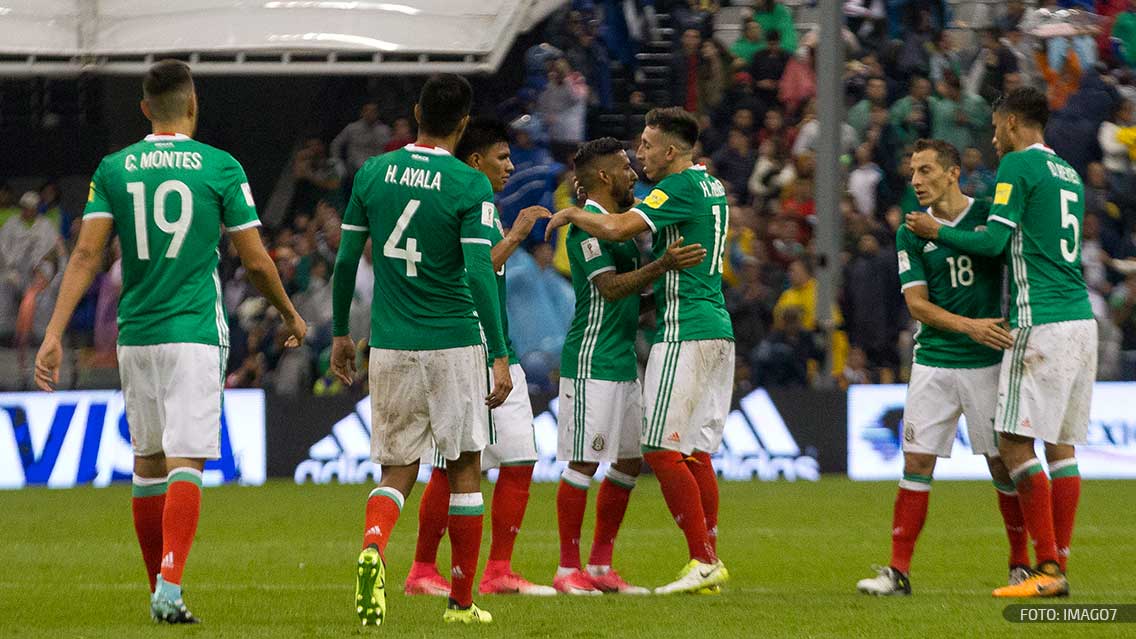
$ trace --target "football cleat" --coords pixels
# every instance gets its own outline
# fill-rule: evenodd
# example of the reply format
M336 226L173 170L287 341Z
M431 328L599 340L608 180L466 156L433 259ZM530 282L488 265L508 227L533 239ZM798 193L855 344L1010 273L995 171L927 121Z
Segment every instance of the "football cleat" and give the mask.
M151 597L151 617L156 622L174 625L187 624L197 624L201 623L200 619L196 618L187 608L182 597L180 586L165 583L159 574L156 583L155 590Z
M651 593L649 589L639 586L635 586L627 582L613 569L608 568L605 570L594 570L589 566L588 574L595 588L605 593L611 593L629 595L647 595Z
M1047 562L1031 572L1029 577L1017 584L1008 585L994 590L993 596L999 598L1044 598L1069 596L1069 586L1065 576L1053 562Z
M357 578L355 603L358 616L364 626L371 625L380 626L385 619L386 608L385 585L385 563L377 548L372 545L367 547L360 553L357 564Z
M448 596L451 589L450 583L439 572L435 565L421 562L414 562L406 578L404 586L404 594L412 595Z
M1027 579L1032 576L1033 572L1029 566L1017 565L1011 567L1009 571L1008 584L1012 586L1020 584Z
M590 576L583 571L577 570L576 571L554 578L553 586L556 591L564 594L575 595L586 595L591 596L603 594L596 586Z
M485 573L479 585L479 594L515 594L535 596L556 596L557 590L550 586L534 584L512 571L495 574Z
M654 594L694 593L704 589L722 585L730 576L721 561L713 563L705 563L692 559L683 569L679 576L674 582L659 587L654 590Z
M878 596L907 596L912 594L909 577L891 566L880 568L882 567L873 567L877 572L877 577L860 580L857 584L857 590L862 593Z
M493 617L489 612L482 610L473 604L464 609L457 607L456 603L451 599L449 605L443 615L443 622L448 623L477 624L488 624L493 621Z

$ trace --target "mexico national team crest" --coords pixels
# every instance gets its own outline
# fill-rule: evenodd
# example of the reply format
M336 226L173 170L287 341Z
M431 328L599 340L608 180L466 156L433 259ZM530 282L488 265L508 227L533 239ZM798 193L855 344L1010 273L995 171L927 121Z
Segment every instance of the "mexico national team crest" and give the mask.
M591 443L591 447L594 451L598 452L603 451L606 445L606 439L601 435L596 435Z
M907 442L913 442L915 434L913 425L906 423L904 430L904 440Z

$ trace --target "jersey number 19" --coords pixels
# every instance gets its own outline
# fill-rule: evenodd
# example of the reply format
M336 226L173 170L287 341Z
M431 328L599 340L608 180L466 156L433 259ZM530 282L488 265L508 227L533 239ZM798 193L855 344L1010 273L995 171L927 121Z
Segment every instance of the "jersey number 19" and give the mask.
M193 213L193 201L191 189L184 183L178 180L167 180L158 186L154 194L154 222L162 232L174 235L165 253L165 257L173 259L178 256L192 221ZM137 254L139 260L150 260L147 215L145 193L145 186L143 182L131 182L126 185L128 192L133 196L134 212L134 220ZM181 210L177 219L171 222L166 215L166 199L173 192L179 196Z

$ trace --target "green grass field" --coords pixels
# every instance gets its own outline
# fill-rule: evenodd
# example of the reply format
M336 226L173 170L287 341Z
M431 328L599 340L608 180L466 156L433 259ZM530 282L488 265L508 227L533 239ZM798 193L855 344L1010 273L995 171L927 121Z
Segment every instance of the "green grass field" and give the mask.
M122 639L157 636L258 638L379 636L420 637L468 636L589 638L686 637L722 639L736 637L986 637L1025 633L1047 637L1130 636L1136 625L1013 625L1001 618L1006 603L990 598L990 590L1006 580L1005 542L992 489L986 482L938 482L933 489L929 519L913 563L913 598L874 599L855 593L855 580L870 575L869 564L886 562L894 485L824 478L820 483L723 483L720 552L733 577L722 596L555 598L479 597L479 604L494 613L497 622L485 628L447 627L441 623L443 600L402 596L401 583L412 558L419 487L408 503L388 551L389 613L383 628L360 629L353 610L353 568L361 532L366 486L303 486L277 481L260 488L229 487L206 490L201 523L186 574L187 603L206 623L194 628L157 628L149 621L146 583L131 524L128 488L0 492L0 637L82 637ZM1136 482L1085 482L1070 572L1074 603L1136 603ZM631 582L654 587L671 579L685 561L685 544L667 513L656 482L647 477L636 490L616 548L616 565ZM529 578L549 584L558 560L553 485L535 485L514 565ZM589 506L585 537L589 541L594 501Z

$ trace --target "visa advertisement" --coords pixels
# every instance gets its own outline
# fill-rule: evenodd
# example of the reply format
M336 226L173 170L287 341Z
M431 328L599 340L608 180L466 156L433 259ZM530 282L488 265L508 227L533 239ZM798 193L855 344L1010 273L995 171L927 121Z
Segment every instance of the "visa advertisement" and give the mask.
M115 481L128 481L132 478L133 458L122 393L118 391L70 391L51 393L0 393L0 489L15 489L31 486L66 488L82 485L106 486ZM266 476L265 439L265 403L263 390L227 390L225 394L221 430L221 458L207 463L203 477L205 485L218 485L223 483L262 484Z
M865 386L850 386L848 397L848 474L854 480L897 480L901 477L903 465L901 434L903 430L903 409L907 388L903 385L887 385ZM1136 396L1136 382L1101 382L1094 385L1087 444L1077 447L1076 457L1082 478L1121 479L1136 478L1136 412L1133 408L1133 400ZM983 456L972 454L964 418L960 418L951 457L938 459L935 471L935 479L959 479L974 480L989 479L989 472ZM1038 458L1044 461L1044 453L1039 442Z

